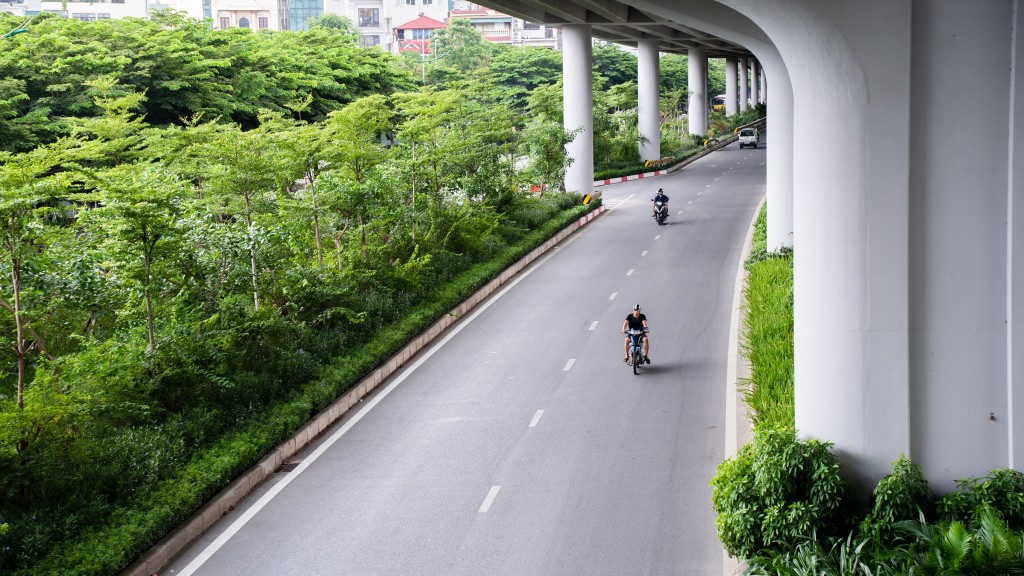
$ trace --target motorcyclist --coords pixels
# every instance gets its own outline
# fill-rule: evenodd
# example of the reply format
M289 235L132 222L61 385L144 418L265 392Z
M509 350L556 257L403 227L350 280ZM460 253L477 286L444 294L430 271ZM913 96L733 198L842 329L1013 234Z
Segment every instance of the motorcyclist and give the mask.
M646 317L641 311L639 304L635 304L632 309L632 313L627 316L619 333L625 334L627 329L644 330L643 341L643 346L644 362L648 364L650 363L648 356L649 342L647 333L649 330ZM624 362L628 362L629 358L629 350L630 338L627 333L624 344Z
M664 192L663 189L659 188L656 195L652 200L652 217L656 217L656 202L662 202L667 214L669 198Z

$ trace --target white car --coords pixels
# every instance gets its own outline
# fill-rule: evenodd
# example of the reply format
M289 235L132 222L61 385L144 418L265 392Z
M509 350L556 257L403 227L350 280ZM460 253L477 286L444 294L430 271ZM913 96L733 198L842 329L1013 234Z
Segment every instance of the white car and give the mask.
M757 149L759 137L758 130L755 128L749 127L747 128L742 128L739 133L739 146L741 149L747 146L751 146Z

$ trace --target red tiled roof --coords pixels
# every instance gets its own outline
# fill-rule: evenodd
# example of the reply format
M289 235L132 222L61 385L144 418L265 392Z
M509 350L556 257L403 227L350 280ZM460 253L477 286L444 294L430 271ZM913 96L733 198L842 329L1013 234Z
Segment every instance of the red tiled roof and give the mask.
M446 28L447 24L422 15L406 24L400 26L396 26L395 29L402 29L406 30L419 29L433 29Z

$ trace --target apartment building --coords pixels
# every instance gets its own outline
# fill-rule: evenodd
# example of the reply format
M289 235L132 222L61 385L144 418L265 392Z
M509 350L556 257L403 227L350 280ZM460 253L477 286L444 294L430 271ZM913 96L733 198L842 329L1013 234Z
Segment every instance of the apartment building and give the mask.
M556 28L543 26L525 21L477 4L460 0L455 2L453 8L449 14L449 19L466 19L478 31L485 40L498 43L511 44L517 46L532 46L559 49L560 45L560 31Z
M303 30L307 28L308 20L326 13L344 16L351 20L359 32L361 46L376 46L393 53L406 50L429 52L429 38L433 31L444 27L451 17L467 19L488 41L524 46L560 47L558 29L533 24L463 0L67 0L66 7L58 0L0 0L0 10L22 15L50 12L85 21L131 17L147 18L154 9L172 9L183 12L192 18L210 20L213 27L222 29L242 27L254 30Z

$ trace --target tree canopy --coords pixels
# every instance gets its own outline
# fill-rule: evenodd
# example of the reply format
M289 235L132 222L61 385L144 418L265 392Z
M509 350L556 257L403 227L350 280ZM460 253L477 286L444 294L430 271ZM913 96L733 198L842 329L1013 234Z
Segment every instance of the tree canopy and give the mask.
M27 150L71 132L71 118L101 116L102 112L89 92L78 89L104 77L125 93L143 94L142 118L151 125L181 124L182 120L199 114L208 119L223 118L248 127L255 126L261 109L294 115L294 104L310 99L302 118L316 121L359 97L377 93L388 94L411 87L411 77L392 65L393 57L379 50L360 49L353 41L350 30L323 23L306 32L252 32L246 29L212 30L207 23L164 12L154 20L130 19L84 22L42 14L35 18L28 32L6 39L0 58L0 147L13 151ZM0 23L9 28L17 22L12 15L0 15Z

